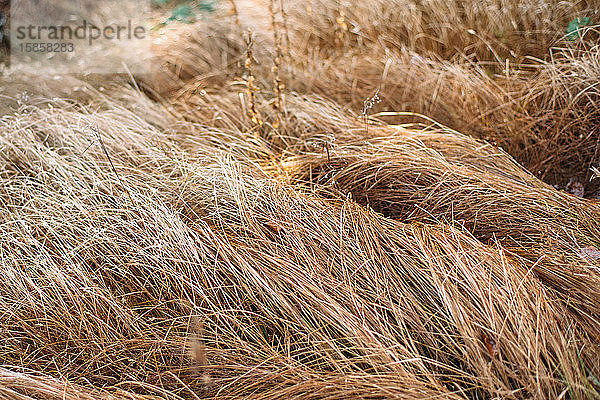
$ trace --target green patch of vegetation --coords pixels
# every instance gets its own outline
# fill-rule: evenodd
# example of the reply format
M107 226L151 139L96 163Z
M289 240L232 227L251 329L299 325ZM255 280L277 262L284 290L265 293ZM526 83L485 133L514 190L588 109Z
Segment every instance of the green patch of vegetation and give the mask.
M581 30L586 26L590 25L591 19L588 17L584 17L580 18L578 17L569 22L566 31L568 40L576 40L581 34Z

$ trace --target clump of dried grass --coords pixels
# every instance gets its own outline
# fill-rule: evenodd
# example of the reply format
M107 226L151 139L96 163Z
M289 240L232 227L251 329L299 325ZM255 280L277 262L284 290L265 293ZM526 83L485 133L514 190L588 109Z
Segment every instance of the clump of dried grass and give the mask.
M575 303L565 304L563 293L511 255L510 243L499 241L486 246L467 233L443 224L405 224L382 216L349 200L326 200L314 194L306 194L270 177L278 153L268 153L266 141L247 142L234 126L229 131L180 121L157 126L113 103L105 102L94 112L55 102L53 108L33 107L26 113L4 117L0 125L3 210L0 215L3 280L0 289L2 359L11 364L56 377L67 377L71 389L98 398L98 389L116 398L152 396L236 398L272 398L295 395L306 398L456 396L555 397L568 392L574 399L589 396L596 390L586 377L595 375L598 355L591 325L586 326L569 311L584 294L593 295L588 287L569 287ZM457 165L461 154L471 154L473 166L485 154L480 169L501 169L533 186L536 181L495 149L464 151L472 140L460 136L427 134L409 131L438 150L424 151L423 168L434 169L444 148ZM352 126L353 122L337 111L332 118L312 119L312 106L325 111L327 104L299 100L291 104L288 128L300 134L286 152L298 152L314 162L323 156L301 150L314 134ZM7 382L1 388L23 394L52 392L57 385L33 373L20 386ZM115 177L101 148L90 144L85 130L97 126L121 180ZM331 164L352 147L352 133L331 147ZM187 355L199 340L202 363ZM157 106L151 117L174 118ZM135 203L127 202L124 189L129 190ZM202 320L202 330L195 329L195 320Z
M578 303L574 308L590 327L592 335L598 335L599 275L594 261L580 260L580 248L600 246L600 232L596 221L600 220L600 207L596 203L584 201L544 184L525 171L506 154L491 146L457 134L396 128L371 128L369 139L365 140L363 129L334 137L336 145L327 155L308 147L297 155L285 159L282 168L296 180L305 181L313 187L341 197L351 196L355 200L393 218L405 221L423 221L454 224L471 233L484 243L499 241L519 258L523 257L544 283L557 292L570 288L564 294L565 301Z
M570 179L577 179L584 184L588 195L594 195L598 189L597 183L590 182L589 168L598 160L597 102L598 49L593 48L572 53L556 51L554 59L546 62L534 61L526 66L514 66L505 71L508 76L492 76L481 64L438 61L412 53L397 54L381 52L368 53L361 55L349 54L340 58L333 65L327 60L311 61L303 79L292 83L294 90L325 96L358 113L364 101L377 90L382 101L374 111L387 123L426 122L422 117L411 113L423 115L461 132L483 139L503 148L540 179L563 188Z
M286 96L285 113L273 112L272 102L280 93L268 89L257 91L254 105L270 129L256 130L239 95L244 45L239 31L246 22L242 2L235 2L234 22L225 33L220 16L210 28L220 39L210 44L199 40L202 24L176 28L189 35L175 45L163 43L166 76L143 80L154 101L137 90L122 89L122 77L101 84L77 79L60 86L43 81L35 88L9 82L1 104L10 114L0 118L0 316L0 398L162 398L271 399L289 397L309 399L365 398L592 398L599 395L600 274L593 254L600 245L600 208L596 202L576 198L539 181L501 149L447 129L397 123L433 118L472 135L496 141L522 162L557 171L558 158L540 164L544 150L555 152L541 128L550 126L553 137L589 162L592 145L577 147L570 133L593 128L594 105L580 99L594 100L595 49L523 68L501 77L489 75L485 64L443 62L403 50L404 39L375 49L373 35L393 40L378 30L396 22L391 10L322 2L312 7L335 8L323 17L311 13L311 30L297 23L299 4L286 9L290 39L289 76L284 84L302 94ZM417 19L424 32L443 33L441 41L467 36L422 22L446 20L454 4L433 4ZM267 55L272 32L256 27L259 64L251 72L265 88L273 78ZM382 101L367 130L354 112L378 89ZM455 52L425 36L406 47L452 59ZM313 48L302 58L299 43L329 42L330 34L339 39L335 50ZM490 56L489 36L482 35L469 51L482 59ZM487 2L488 12L505 28L514 18L514 6L495 13ZM81 97L60 101L74 85L85 87ZM471 24L479 14L466 8L460 23ZM544 22L538 36L550 39L554 25ZM515 51L543 51L524 40ZM588 7L578 2L563 18ZM555 12L565 4L550 3L544 12ZM527 2L524 20L537 10ZM428 115L419 117L395 112L406 110ZM371 23L376 14L382 27ZM28 99L17 97L27 89Z
M600 120L600 91L597 84L600 74L600 47L574 51L556 50L551 61L537 65L538 72L534 78L527 81L520 94L519 101L527 117L523 118L528 126L526 138L522 145L520 159L527 160L531 165L532 170L541 172L540 177L564 186L569 179L574 177L587 184L588 192L593 192L599 188L589 184L589 168L600 159L600 132L597 125Z
M340 24L345 25L344 51L357 49L363 51L378 45L383 45L393 51L404 49L446 60L461 58L465 56L474 61L504 63L506 57L519 64L528 56L544 58L551 47L564 38L567 24L576 17L595 15L595 5L588 1L565 2L554 0L541 3L534 0L517 2L490 0L478 2L450 1L374 1L362 3L326 0L312 0L298 3L289 12L293 33L301 38L302 47L298 48L299 53L317 50L326 58L335 53L339 38ZM309 16L305 11L308 2L312 11ZM596 39L590 35L588 39L592 42Z
M198 90L211 86L219 86L230 80L243 71L243 57L244 45L239 25L224 23L232 17L219 15L214 18L219 18L220 23L215 23L211 20L202 20L190 25L180 25L172 27L162 28L154 34L153 45L154 62L151 75L142 77L144 84L160 95L165 96L176 94L181 87L191 81Z
M416 19L400 18L410 7L345 5L331 2L317 2L311 5L312 10L323 8L323 17L307 16L305 4L294 4L286 14L296 27L290 39L289 75L273 78L269 58L281 60L281 44L273 43L267 15L265 21L247 20L258 40L253 54L259 60L252 73L258 87L269 88L273 79L293 92L323 95L358 113L365 100L377 91L382 101L374 111L407 112L422 114L454 129L489 141L503 148L536 176L562 189L572 179L584 184L585 196L596 196L599 184L590 180L589 168L598 160L595 104L598 49L587 44L593 42L594 29L589 29L577 43L561 42L565 26L571 17L591 13L589 4L582 2L570 5L552 3L542 6L531 3L519 5L522 13L516 13L516 5L465 6L463 10L444 10L458 5L429 4L427 11L416 7L410 13L420 16ZM230 59L230 50L221 50L212 44L201 47L214 54L201 64L183 51L179 61L182 70L201 67L194 78L184 78L173 101L193 121L198 121L198 110L186 111L207 88L227 86L223 82L236 83L234 76L242 77L242 72L228 67L229 75L211 82L210 74L223 68L222 59ZM460 47L465 53L457 57L444 56L438 51L404 41L403 36L415 38L419 35L388 35L380 30L394 32L386 23L399 27L413 21L419 26L436 27L432 22L459 13L465 26L439 23L440 27L465 32L469 40ZM528 45L516 49L530 40L506 39L515 55L498 55L508 48L479 31L476 36L467 32L475 26L478 16L486 14L489 19L496 9L499 14L483 25L490 31L492 26L504 35L545 37L543 46L536 50ZM340 23L347 26L346 36L355 37L358 42L342 51L327 52L325 43L339 40ZM265 99L276 98L277 104L281 103L281 92L266 89L254 96ZM384 119L391 123L417 121L418 117L395 114ZM434 42L445 48L457 44L448 36L438 34ZM183 39L175 48L196 48L197 44ZM555 45L563 45L562 51L547 52ZM431 37L422 34L420 41L433 41ZM204 32L207 28L197 24L193 29ZM244 48L242 41L234 35L238 47ZM271 120L280 132L278 117ZM469 56L468 49L479 55L477 59ZM220 22L220 17L211 22L220 27ZM524 31L515 31L514 26L522 26ZM539 37L530 44L540 45ZM230 88L220 95L227 96ZM490 47L496 55L491 58ZM403 19L396 25L395 18ZM244 58L240 49L237 56Z

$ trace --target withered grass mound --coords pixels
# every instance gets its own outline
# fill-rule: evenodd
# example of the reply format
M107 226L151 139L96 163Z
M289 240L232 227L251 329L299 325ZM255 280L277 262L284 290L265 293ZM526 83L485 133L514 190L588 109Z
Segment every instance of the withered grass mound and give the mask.
M39 79L32 85L14 73L2 78L0 148L0 399L24 399L405 399L588 399L600 397L600 205L591 195L594 183L586 182L584 198L556 188L529 171L533 165L545 165L549 175L566 170L579 180L594 163L597 148L579 138L595 119L594 49L542 63L508 76L494 76L483 62L464 63L444 42L456 39L481 59L489 59L489 46L524 39L514 50L523 56L546 53L560 23L589 8L582 2L571 8L553 1L542 14L561 11L553 24L532 23L529 1L521 23L536 34L515 33L490 42L491 30L478 39L418 21L441 21L447 13L441 4L418 11L405 10L413 24L387 52L372 39L379 35L389 42L392 36L379 32L399 21L383 4L346 10L327 1L314 3L313 16L300 24L304 4L291 5L287 15L291 54L279 70L287 88L274 89L271 51L277 40L263 23L257 24L255 58L247 69L241 27L222 9L211 20L175 29L156 52L164 68L159 76L139 78L139 85L130 85L130 77ZM486 12L503 29L511 25L510 10L495 11L487 1L487 9L465 8L458 25L467 27ZM360 109L379 87L384 109ZM408 45L409 32L419 30L424 38ZM201 38L206 32L219 40L207 44ZM542 149L556 157L540 163ZM241 22L246 25L243 3L238 5ZM361 28L362 39L352 36L355 25ZM558 155L557 148L574 150L570 155ZM567 89L573 81L580 82L571 94ZM383 71L390 80L380 86ZM253 92L248 80L261 87Z

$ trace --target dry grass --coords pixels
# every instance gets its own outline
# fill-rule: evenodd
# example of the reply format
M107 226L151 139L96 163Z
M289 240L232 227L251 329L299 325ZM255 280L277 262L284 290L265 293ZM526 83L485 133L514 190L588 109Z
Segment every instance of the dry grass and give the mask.
M311 1L309 14L305 2L296 3L288 13L292 22L292 56L279 77L288 90L304 94L316 94L336 101L344 109L359 113L365 100L377 92L382 100L372 112L405 112L422 114L460 132L483 139L503 148L522 165L539 178L563 190L571 179L583 183L587 197L598 197L599 183L591 181L590 168L600 162L598 121L598 65L597 28L591 27L584 31L580 40L572 43L564 34L567 23L579 15L596 15L591 5L584 2L569 3L559 2L535 3L472 5L473 9L452 3L426 3L431 10L409 5L386 8L386 5L352 6L329 2ZM173 68L180 71L195 69L195 77L181 80L179 88L171 97L180 104L186 118L197 121L199 117L195 105L204 101L192 99L202 91L220 90L219 96L229 96L239 83L231 76L241 76L243 71L230 66L243 64L243 50L238 53L240 58L224 69L222 62L231 54L220 49L223 40L234 40L233 48L245 48L241 35L229 34L211 36L216 28L206 29L199 25L196 37L204 38L181 42L181 49L186 51L198 41L203 40L202 52L211 52L211 62L198 62L193 54L179 58ZM257 44L253 48L256 61L253 72L258 88L271 88L274 77L270 67L277 52L270 33L253 29ZM426 46L408 45L396 30L415 31L417 25L425 30L443 26L465 37L446 41L441 31L434 35L406 35L431 42ZM440 49L429 51L438 42L455 44L463 53L445 56ZM383 118L387 123L424 122L421 118L395 115ZM248 18L248 26L269 26L270 19L266 13L263 21ZM346 25L345 35L356 38L335 44L340 32L339 23ZM497 41L492 40L493 29L517 36ZM271 90L265 89L262 94L265 101L278 102ZM229 16L222 16L222 26L238 29ZM500 55L503 43L510 43L511 55ZM216 74L229 74L228 79L213 79ZM402 16L402 10L412 10L412 17ZM479 27L480 16L486 13L485 23ZM466 32L477 27L479 36ZM494 24L487 20L493 15ZM455 14L463 16L457 20Z
M374 3L355 5L326 1L271 3L273 16L284 6L274 35L266 3L264 20L247 10L250 4L239 1L228 3L209 20L170 28L157 43L158 75L139 77L143 92L131 86L128 77L65 77L59 80L39 78L33 85L16 73L2 77L0 142L0 399L379 399L497 399L587 399L600 397L600 267L600 205L594 197L598 162L598 47L590 47L593 29L574 45L560 39L571 17L593 13L587 2ZM559 190L571 177L585 183L585 199ZM359 114L365 100L377 92L381 100L364 119ZM253 31L251 56L242 32ZM247 91L250 76L255 88L251 103Z
M393 51L407 50L445 60L451 60L466 57L473 61L504 63L505 58L510 58L512 62L521 63L527 56L544 58L549 50L557 41L564 40L566 26L573 18L596 15L597 5L589 0L566 2L554 0L545 1L527 0L518 2L503 0L486 0L478 2L467 2L455 0L445 1L437 0L424 2L394 0L390 1L376 0L369 2L359 2L320 0L294 2L294 7L290 13L294 34L301 37L305 46L299 49L310 52L315 49L328 53L336 43L339 50L366 49L380 44ZM340 36L340 30L342 40L336 41L336 36ZM306 6L312 10L307 16Z

